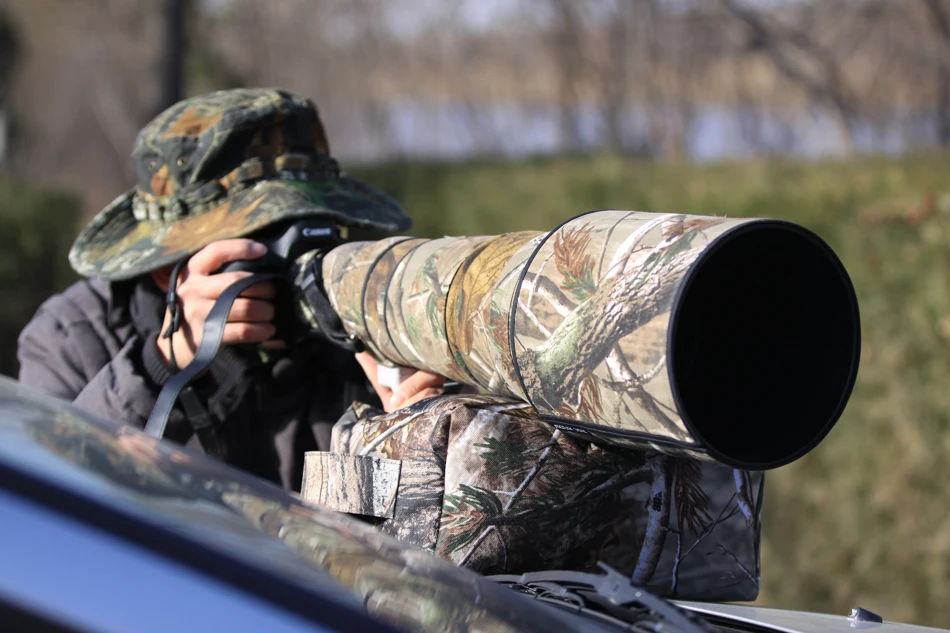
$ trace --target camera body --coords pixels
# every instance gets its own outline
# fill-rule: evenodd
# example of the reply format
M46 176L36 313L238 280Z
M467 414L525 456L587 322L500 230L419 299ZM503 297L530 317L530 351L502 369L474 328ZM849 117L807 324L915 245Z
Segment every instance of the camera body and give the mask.
M247 236L267 247L267 253L260 258L230 262L216 272L244 271L254 273L288 275L295 259L305 253L316 250L328 251L344 242L340 228L327 220L315 218L303 218L286 221L268 226Z
M345 242L342 228L326 219L314 218L298 218L274 224L246 236L266 246L267 251L261 258L229 262L216 273L242 271L267 276L267 280L276 281L277 295L273 300L276 314L274 321L277 331L275 339L291 342L320 333L299 319L294 308L293 271L295 260L305 253L317 251L318 257Z

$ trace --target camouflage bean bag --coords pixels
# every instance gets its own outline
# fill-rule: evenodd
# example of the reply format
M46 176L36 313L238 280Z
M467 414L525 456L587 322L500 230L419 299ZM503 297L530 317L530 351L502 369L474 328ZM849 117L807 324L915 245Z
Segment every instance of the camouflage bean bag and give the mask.
M759 587L759 542L764 473L738 470L720 464L648 451L594 444L566 434L538 418L529 404L495 396L442 396L390 414L356 404L334 428L331 451L307 453L302 493L305 501L367 518L391 535L485 574L514 573L551 569L598 571L597 562L603 561L659 595L699 600L748 601L756 599Z

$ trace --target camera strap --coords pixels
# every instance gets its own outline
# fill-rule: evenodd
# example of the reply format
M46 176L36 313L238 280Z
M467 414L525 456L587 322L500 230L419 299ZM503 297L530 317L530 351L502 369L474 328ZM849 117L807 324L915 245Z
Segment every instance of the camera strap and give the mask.
M234 302L245 289L263 281L284 279L281 275L269 273L253 275L232 284L220 295L205 320L200 343L191 362L171 377L162 388L144 429L146 433L157 438L162 438L172 409L180 396L187 418L207 454L221 458L223 453L217 437L213 431L214 423L194 391L188 384L210 366L219 350L230 310ZM180 267L176 266L170 281L169 307L172 311L172 324L166 335L170 336L178 327L180 320L180 309L174 289L177 284Z
M322 267L322 258L317 257L312 259L307 266L303 277L298 286L299 290L307 304L321 334L332 343L351 353L359 353L365 350L362 341L346 332L342 321L332 305L324 289Z

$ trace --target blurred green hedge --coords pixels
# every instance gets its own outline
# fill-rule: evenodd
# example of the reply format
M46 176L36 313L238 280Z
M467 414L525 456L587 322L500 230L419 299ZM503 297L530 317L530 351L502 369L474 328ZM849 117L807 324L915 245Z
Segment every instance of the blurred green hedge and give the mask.
M17 376L16 343L18 334L42 302L52 294L63 289L77 278L68 264L67 253L79 227L82 206L78 198L65 192L40 188L7 178L0 178L0 290L3 294L0 302L0 373L11 376Z

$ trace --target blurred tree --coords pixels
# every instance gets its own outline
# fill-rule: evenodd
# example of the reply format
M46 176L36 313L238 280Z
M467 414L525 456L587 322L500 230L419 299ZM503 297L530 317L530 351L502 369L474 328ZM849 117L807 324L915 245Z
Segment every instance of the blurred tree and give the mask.
M161 91L159 67L162 37L161 4L105 0L74 2L63 0L6 0L20 27L25 49L22 62L17 65L10 103L20 118L22 139L10 168L15 174L39 182L81 191L90 211L97 211L134 182L134 171L129 156L138 129L154 115Z
M165 0L163 9L164 33L164 49L162 55L160 74L161 78L161 90L157 112L160 112L181 100L185 92L185 62L188 52L188 34L187 19L190 15L188 10L190 3L186 0Z
M630 78L630 63L634 23L637 16L637 5L645 4L643 0L616 0L608 5L607 58L601 74L601 81L603 85L603 103L606 134L605 144L610 149L617 152L626 152L630 150L624 119L629 104L628 97ZM652 0L645 0L646 5L652 5Z
M857 109L846 73L842 70L839 58L806 28L797 28L787 20L781 21L767 11L754 8L737 0L720 0L721 5L748 28L746 47L749 54L764 54L770 59L778 72L790 81L802 88L817 102L831 105L836 114L847 150L853 149L855 120ZM807 9L812 8L806 3L802 13L808 17Z
M578 89L578 84L586 66L582 46L582 18L580 14L585 5L569 0L550 0L555 18L555 25L551 33L552 56L557 64L559 124L561 137L561 146L567 153L576 153L582 150L582 141L579 124L581 101Z
M11 137L12 115L8 104L9 85L14 67L20 55L21 45L16 26L4 1L0 6L0 168L6 168L11 148Z
M945 3L940 0L920 0L923 4L937 40L935 59L935 115L938 140L941 145L950 145L950 13Z
M212 40L222 18L215 12L203 10L200 2L190 2L188 6L186 24L187 55L185 56L184 95L196 95L218 90L246 87L248 83L247 76L235 68L231 60L216 49Z

